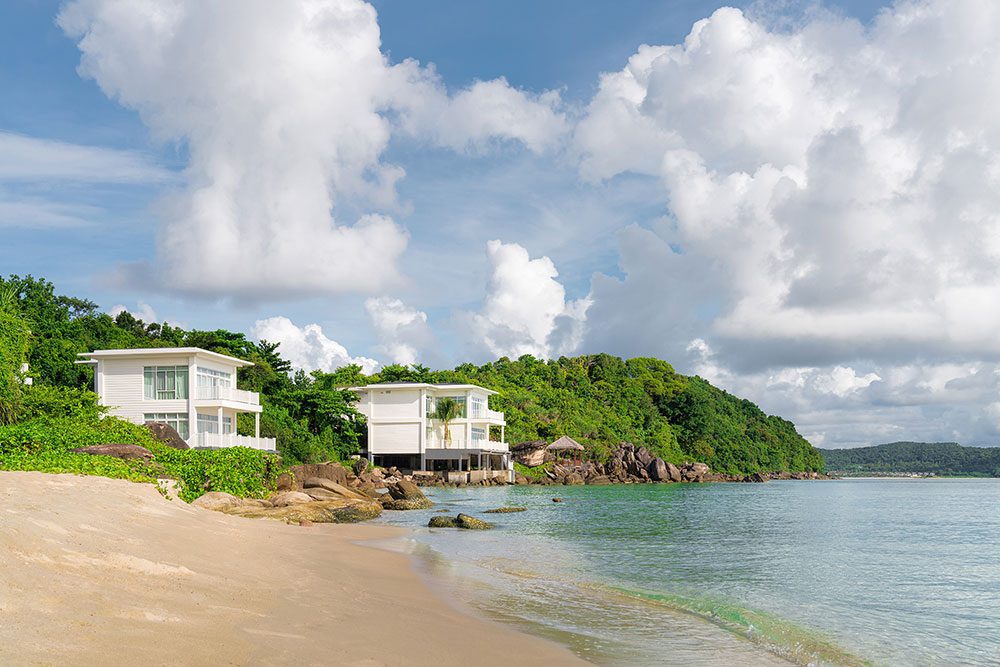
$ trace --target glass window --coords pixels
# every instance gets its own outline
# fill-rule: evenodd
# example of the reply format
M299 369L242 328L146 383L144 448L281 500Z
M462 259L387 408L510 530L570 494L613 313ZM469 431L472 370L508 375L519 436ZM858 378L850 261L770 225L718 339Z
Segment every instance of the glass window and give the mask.
M188 398L188 366L152 366L144 368L144 398L151 400L165 400L184 399Z
M232 375L233 374L204 367L197 366L197 379L199 387L225 387L227 388L232 386Z
M149 421L165 423L174 428L183 439L187 440L190 434L189 429L189 419L187 413L144 413L144 420Z
M472 427L471 432L473 441L482 441L487 440L487 436L485 428Z
M220 433L218 415L199 413L197 415L197 429L199 433ZM222 434L233 434L233 424L231 416L224 416L222 424Z

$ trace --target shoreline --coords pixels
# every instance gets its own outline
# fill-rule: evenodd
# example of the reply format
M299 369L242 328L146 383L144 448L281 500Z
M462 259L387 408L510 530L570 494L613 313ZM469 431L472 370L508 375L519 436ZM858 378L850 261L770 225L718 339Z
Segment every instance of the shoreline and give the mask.
M163 499L154 486L104 478L27 472L1 472L0 477L0 611L6 620L0 627L0 664L127 664L141 661L171 665L208 664L232 665L279 664L405 665L516 664L584 665L568 648L466 611L439 597L417 571L410 556L363 543L402 537L407 530L383 525L331 524L301 527L226 515Z

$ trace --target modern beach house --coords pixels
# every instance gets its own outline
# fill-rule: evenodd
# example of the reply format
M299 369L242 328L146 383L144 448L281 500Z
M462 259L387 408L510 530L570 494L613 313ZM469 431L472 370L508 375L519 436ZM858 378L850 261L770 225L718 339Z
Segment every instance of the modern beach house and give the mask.
M367 456L373 464L419 471L435 471L453 481L475 482L500 476L513 481L513 465L508 446L504 440L506 424L503 413L488 409L488 397L498 392L468 384L383 383L351 388L360 397L355 407L368 419ZM447 423L436 417L438 401L445 398L455 401L459 407L456 417Z
M98 394L100 404L109 407L109 414L140 424L151 421L165 423L173 427L191 447L214 448L241 446L264 450L275 450L275 439L259 437L261 408L259 394L235 388L238 368L253 366L251 362L198 348L186 347L102 350L78 355L83 358L78 362L94 366L94 391ZM237 435L236 420L239 413L255 414L255 436Z

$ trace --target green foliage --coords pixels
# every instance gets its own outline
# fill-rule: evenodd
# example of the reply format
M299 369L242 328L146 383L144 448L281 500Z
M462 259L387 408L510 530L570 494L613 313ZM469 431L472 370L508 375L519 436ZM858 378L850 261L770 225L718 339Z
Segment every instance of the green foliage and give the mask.
M1000 477L1000 448L964 447L956 443L896 442L874 446L848 449L820 449L828 470L833 473L851 475L895 473L918 473L948 476L985 476Z
M449 426L450 422L459 417L462 412L462 407L458 401L448 397L437 398L435 407L434 418L442 422L444 431L443 435L445 440L450 440Z
M552 466L552 463L548 463L532 467L525 466L519 463L515 462L514 465L515 472L531 479L540 479L546 476L544 472Z
M94 392L74 387L57 387L37 384L25 389L21 409L19 413L19 420L26 421L44 417L59 419L63 418L93 422L106 412L106 408L98 404L98 396Z
M15 298L15 289L11 286L0 285L0 425L13 423L20 412L24 388L21 368L27 359L30 333L28 322L19 314Z
M262 498L275 489L276 480L281 468L277 457L261 451L243 447L236 447L214 450L175 450L158 444L155 454L155 461L160 464L181 482L180 498L188 502L209 491L222 491L240 497Z

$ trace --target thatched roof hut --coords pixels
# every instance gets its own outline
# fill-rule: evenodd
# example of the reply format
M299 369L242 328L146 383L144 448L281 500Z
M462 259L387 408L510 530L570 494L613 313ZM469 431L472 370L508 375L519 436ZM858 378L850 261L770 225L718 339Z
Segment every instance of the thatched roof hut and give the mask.
M547 451L583 451L585 450L584 446L567 436L562 436L546 448Z

